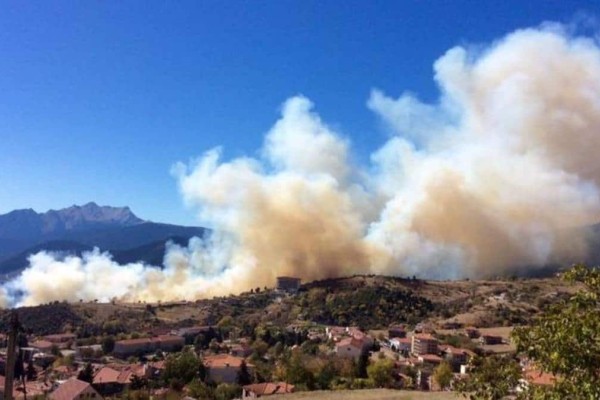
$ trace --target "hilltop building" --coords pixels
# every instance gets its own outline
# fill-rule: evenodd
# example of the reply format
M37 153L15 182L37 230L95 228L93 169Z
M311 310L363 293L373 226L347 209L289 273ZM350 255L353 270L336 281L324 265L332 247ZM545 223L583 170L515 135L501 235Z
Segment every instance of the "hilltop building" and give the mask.
M276 288L281 291L294 292L298 291L300 288L301 280L300 278L290 277L280 276L282 277L277 277L277 284Z

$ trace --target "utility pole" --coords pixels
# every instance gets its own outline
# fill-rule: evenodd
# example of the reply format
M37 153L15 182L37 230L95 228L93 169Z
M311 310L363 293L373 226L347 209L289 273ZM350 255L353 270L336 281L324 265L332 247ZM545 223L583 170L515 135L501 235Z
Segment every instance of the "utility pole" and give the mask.
M16 358L17 337L20 330L20 325L17 312L14 309L11 314L10 323L7 354L5 379L4 394L4 400L13 400L13 387L14 373Z

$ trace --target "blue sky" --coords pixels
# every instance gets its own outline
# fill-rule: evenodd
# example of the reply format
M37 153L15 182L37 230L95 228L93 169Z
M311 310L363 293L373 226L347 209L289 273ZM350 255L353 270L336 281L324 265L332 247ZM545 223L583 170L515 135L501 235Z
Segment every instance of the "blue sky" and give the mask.
M299 93L311 98L322 118L352 140L355 158L365 161L387 136L365 104L371 88L378 88L395 97L407 90L426 100L435 100L437 92L432 76L432 63L452 46L486 44L517 28L540 25L543 21L571 22L585 16L596 18L600 11L597 2L559 1L273 1L86 1L3 1L0 6L0 214L16 208L33 208L38 211L95 201L100 204L129 205L141 218L190 225L196 224L192 211L185 209L169 168L177 161L187 161L216 146L223 146L225 158L257 154L264 135L277 118L282 101Z

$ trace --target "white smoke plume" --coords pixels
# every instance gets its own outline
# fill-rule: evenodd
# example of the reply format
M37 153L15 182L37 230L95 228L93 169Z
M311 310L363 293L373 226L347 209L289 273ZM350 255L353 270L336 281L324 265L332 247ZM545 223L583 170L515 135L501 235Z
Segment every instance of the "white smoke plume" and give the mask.
M440 278L478 277L582 259L588 253L582 228L600 221L600 129L600 48L594 39L574 36L557 24L516 31L484 49L452 48L433 65L441 96L436 104L424 104L408 92L395 99L374 89L367 103L393 134L371 158L370 165L357 166L352 162L350 141L321 120L306 97L298 96L285 101L280 118L266 136L260 157L222 160L220 149L211 150L191 165L178 164L174 169L185 202L198 210L199 220L215 232L211 239L191 241L187 248L171 245L165 257L164 269L138 264L119 266L106 254L92 252L84 256L61 259L46 253L36 254L23 274L3 287L6 304L35 304L52 300L109 299L158 301L226 294L272 283L277 275L295 275L307 280L359 273L379 273Z

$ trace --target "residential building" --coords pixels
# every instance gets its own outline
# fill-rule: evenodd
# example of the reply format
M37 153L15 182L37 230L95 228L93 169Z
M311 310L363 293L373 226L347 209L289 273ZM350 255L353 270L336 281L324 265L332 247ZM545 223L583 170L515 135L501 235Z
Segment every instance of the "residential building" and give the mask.
M469 359L476 354L470 350L466 349L458 348L451 346L445 346L442 348L442 352L444 355L444 357L453 368L458 371L460 365L464 365L468 363Z
M389 340L392 350L400 352L409 352L411 351L412 343L412 339L410 338L402 338L396 337Z
M60 334L55 334L44 336L44 340L48 341L55 344L65 344L70 342L74 342L76 339L76 335L71 333L64 333Z
M483 345L491 345L502 344L504 339L500 336L490 335L482 335L480 338L480 343Z
M29 347L36 349L41 352L46 353L50 353L54 345L56 344L46 340L38 340L29 344Z
M26 397L25 392L22 384L15 381L13 388L12 400L25 400L25 397L30 398L28 399L37 398L45 398L52 388L50 383L39 381L27 381L25 385L26 392L27 396ZM5 398L4 394L5 384L5 377L0 374L0 400L4 400Z
M438 354L438 340L430 334L413 334L412 339L411 352L416 355L427 354Z
M243 362L245 362L245 358L237 357L227 354L218 354L216 355L206 356L203 361L207 369L207 379L216 383L235 383L239 371ZM246 364L249 372L252 373L253 365L249 364Z
M230 354L237 357L245 358L251 355L253 351L253 349L246 343L238 343L230 346Z
M326 335L328 340L337 341L341 340L341 338L345 336L347 332L347 328L346 327L336 326L328 326L330 327L326 327Z
M361 341L363 341L363 345L366 350L370 349L373 345L373 338L356 327L350 327L346 329L349 336Z
M195 326L193 327L188 327L176 329L171 331L171 335L184 337L186 340L186 342L190 342L194 340L197 335L202 334L207 334L212 331L214 332L214 326Z
M59 385L58 388L49 395L49 399L54 400L83 400L102 399L99 393L93 388L91 384L74 378L72 378Z
M543 372L540 370L531 369L524 372L525 380L530 384L536 386L553 386L556 381L556 375L549 373Z
M117 341L114 348L113 353L115 356L123 358L134 355L150 353L159 350L167 352L179 351L185 344L185 340L182 336L168 335L162 335L157 337L133 339Z
M335 354L340 357L345 358L358 358L362 353L366 344L362 341L353 337L349 337L340 340L335 346Z
M286 394L294 392L294 385L289 384L285 382L265 382L249 385L243 386L242 399L246 399L257 398L278 394Z
M479 330L475 327L465 327L464 330L466 336L472 339L477 338L481 335L480 334Z
M418 356L419 363L434 365L439 365L443 360L441 357L435 354L422 354Z
M123 392L130 382L135 372L131 368L127 368L120 370L105 366L100 369L94 376L92 384L97 391L104 396L109 396ZM143 372L142 374L139 376L143 376Z
M301 280L300 278L292 277L281 276L276 278L277 282L277 289L282 291L295 292L300 289Z
M395 325L397 326L391 326L388 330L388 336L390 339L395 338L402 338L406 337L406 331L404 326L400 325Z

